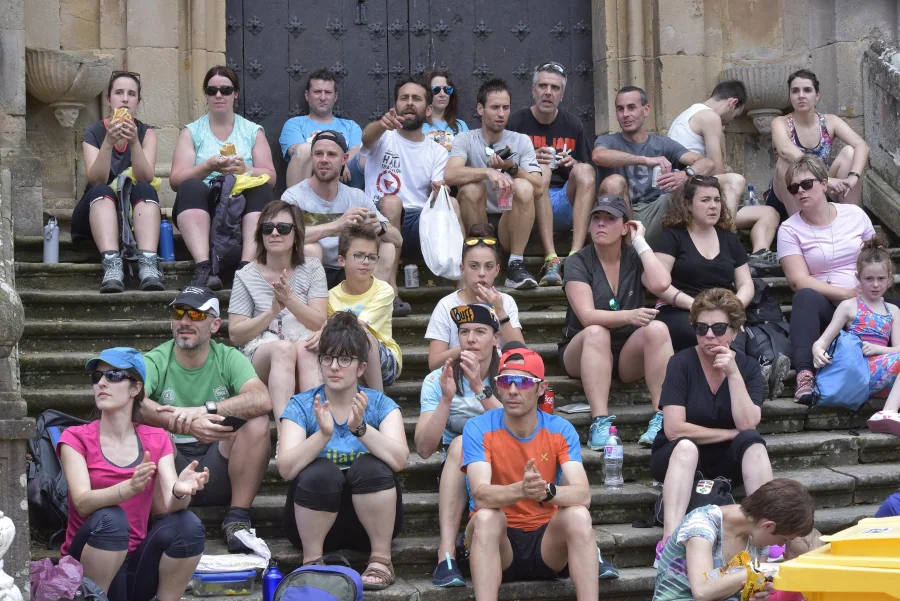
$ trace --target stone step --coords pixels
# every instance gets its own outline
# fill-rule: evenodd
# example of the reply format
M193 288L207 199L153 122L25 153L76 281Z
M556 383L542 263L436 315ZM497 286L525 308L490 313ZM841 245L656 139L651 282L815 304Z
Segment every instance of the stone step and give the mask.
M70 290L74 291L83 290L97 291L101 282L103 273L101 263L58 263L54 264L17 262L15 266L16 288L19 293L29 290ZM166 289L176 290L186 285L193 276L194 262L186 259L170 263L164 262L160 264L166 278ZM138 290L137 281L126 282L127 288Z

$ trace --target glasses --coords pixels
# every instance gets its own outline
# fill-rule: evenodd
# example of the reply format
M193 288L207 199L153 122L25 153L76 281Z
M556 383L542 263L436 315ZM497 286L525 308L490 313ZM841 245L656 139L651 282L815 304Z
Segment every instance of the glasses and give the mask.
M498 240L493 237L469 237L464 240L464 245L469 247L477 245L480 243L489 246L494 246L498 244Z
M448 96L452 95L454 91L454 87L450 85L443 86L433 86L432 91L433 95L438 95L443 90Z
M108 370L106 371L95 371L91 372L91 378L92 384L98 384L103 377L105 377L108 383L118 383L124 380L134 380L125 370Z
M330 367L335 360L339 366L343 368L347 368L354 362L352 361L359 358L346 355L337 356L327 355L319 355L318 360L319 364L324 367Z
M712 329L714 336L723 336L726 332L730 325L730 324L721 322L712 324L707 324L702 322L698 322L693 325L697 336L706 336L707 332Z
M218 95L216 94L221 92L222 96L229 96L234 93L234 87L229 85L223 86L206 86L205 91L206 95L212 97Z
M379 255L375 254L369 254L362 252L356 252L351 256L357 263L364 264L366 263L373 264L377 263L379 259Z
M619 310L620 306L618 301L616 297L612 297L614 298L611 298L608 304L610 310L615 311Z
M140 74L136 72L126 71L113 71L109 79L114 80L119 77L125 76L133 78L140 81Z
M787 189L791 195L796 195L799 193L800 188L806 191L810 190L813 186L816 180L813 178L808 178L810 179L805 179L798 183L794 183L787 186Z
M271 222L263 222L260 224L261 232L265 235L270 235L277 229L278 233L283 236L288 235L294 228L294 223L282 222L275 223Z
M529 390L542 381L541 379L533 377L521 375L499 375L495 377L495 382L500 388L507 389L513 384L520 390Z
M203 321L207 318L208 314L205 312L189 308L181 308L177 307L173 309L173 318L176 320L181 320L186 313L191 321Z
M564 67L560 63L553 61L551 61L539 66L536 70L537 73L546 69L551 69L560 73L563 77L567 77L567 73Z

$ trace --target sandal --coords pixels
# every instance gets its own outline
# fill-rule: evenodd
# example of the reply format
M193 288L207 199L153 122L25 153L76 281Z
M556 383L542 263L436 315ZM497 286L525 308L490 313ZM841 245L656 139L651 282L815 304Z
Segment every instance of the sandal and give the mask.
M301 566L304 567L312 565L322 565L322 566L326 565L325 561L324 560L324 556L321 556L317 558L316 559L305 562Z
M368 583L363 580L363 589L367 591L374 591L383 590L394 584L396 579L393 567L391 561L386 559L375 556L370 556L367 567L360 577L364 579L367 577L380 579L382 583ZM371 564L380 564L385 567L375 566Z

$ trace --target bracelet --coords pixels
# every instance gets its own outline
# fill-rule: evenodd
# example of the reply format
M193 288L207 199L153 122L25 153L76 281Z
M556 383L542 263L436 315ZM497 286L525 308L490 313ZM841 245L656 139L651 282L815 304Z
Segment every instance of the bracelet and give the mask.
M852 175L854 175L859 179L857 180L861 179L861 175L859 173L852 171L851 170L848 174L848 177Z
M499 325L503 325L510 322L511 318L508 316L503 319L499 320Z
M633 239L632 245L639 255L651 250L650 244L648 244L643 236L638 236Z
M175 487L177 483L178 482L174 483L173 482L172 493L173 497L179 500L184 500L187 496L186 494L181 496L178 496L175 492Z
M678 308L677 307L676 302L678 297L681 293L681 292L679 289L673 297L671 304L671 306Z

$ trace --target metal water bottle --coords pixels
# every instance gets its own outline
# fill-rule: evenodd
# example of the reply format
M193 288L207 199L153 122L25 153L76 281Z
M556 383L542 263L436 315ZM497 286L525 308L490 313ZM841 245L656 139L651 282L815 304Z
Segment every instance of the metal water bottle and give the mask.
M164 216L160 227L159 254L163 262L175 262L173 229L170 222L165 217Z
M265 571L262 578L263 594L263 601L271 601L273 600L276 589L284 577L278 568L276 563L272 562L270 566Z
M59 263L59 229L57 219L51 216L43 231L44 236L43 249L43 263Z

